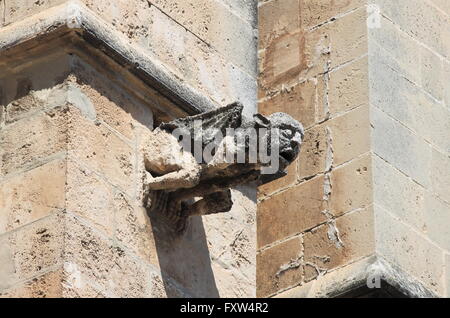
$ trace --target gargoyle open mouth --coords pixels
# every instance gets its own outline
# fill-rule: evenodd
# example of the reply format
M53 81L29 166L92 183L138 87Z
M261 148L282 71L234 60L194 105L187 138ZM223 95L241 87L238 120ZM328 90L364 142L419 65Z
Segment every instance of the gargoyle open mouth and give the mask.
M284 159L285 160L290 163L290 162L294 161L296 157L296 152L292 149L288 149L290 150L286 150L281 153L280 152L280 157Z

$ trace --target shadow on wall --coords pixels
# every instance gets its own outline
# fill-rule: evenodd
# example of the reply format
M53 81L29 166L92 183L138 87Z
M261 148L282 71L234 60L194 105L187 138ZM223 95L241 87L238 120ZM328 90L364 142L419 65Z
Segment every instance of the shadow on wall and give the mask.
M189 228L183 236L172 240L168 237L163 224L159 224L157 215L150 215L151 228L156 246L157 256L165 291L167 297L220 297L215 281L203 222L201 217L191 217ZM86 84L100 95L105 97L113 103L120 106L132 119L137 121L146 127L151 127L153 118L145 111L140 108L132 106L132 100L118 90L111 89L111 84L107 76L102 76L94 69L75 56L68 55L64 52L58 52L44 59L51 60L53 67L49 69L47 63L38 63L29 70L29 76L24 76L23 71L19 76L10 71L0 78L0 107L4 107L14 101L24 97L28 98L30 91L43 91L63 83L70 74L74 74L81 84ZM24 109L33 104L26 99L13 106L21 110L19 114L35 111L33 109ZM43 103L49 101L43 98ZM103 111L97 108L97 112ZM10 109L12 114L14 109ZM143 235L140 231L138 235ZM148 232L144 235L152 234Z
M183 236L175 239L170 235L170 231L157 215L149 215L152 233L133 233L137 235L152 235L154 240L158 262L165 291L166 297L218 297L219 295L212 270L210 256L207 244L206 235L201 217L192 218L188 229ZM98 92L118 105L135 120L139 122L146 127L151 127L152 123L147 120L149 115L136 110L141 108L132 106L132 100L109 88L107 78L101 78L99 73L80 60L76 59L72 63L77 77L85 81ZM157 121L157 117L151 119Z
M161 276L164 286L166 296L171 298L184 297L219 297L219 293L215 283L205 231L201 217L197 217L191 218L188 229L182 237L174 238L170 231L157 215L149 215L152 234L156 250L158 264L161 271ZM91 70L91 72L86 80L94 89L114 102L131 115L132 118L147 127L151 127L153 123L146 121L148 114L136 112L137 107L129 107L132 101L123 96L115 96L119 93L104 87L104 83L108 83L106 78L99 78L99 74L81 61L77 60L74 64L78 79L81 78ZM140 233L139 235L152 235L149 233ZM155 121L158 122L158 118L154 117Z
M201 217L193 217L189 219L190 224L186 232L180 237L174 238L161 219L156 215L149 215L152 227L159 265L161 269L161 273L167 297L199 297L204 298L219 297L219 295L211 265L211 261L205 231ZM188 295L181 295L173 284L173 279L177 282Z

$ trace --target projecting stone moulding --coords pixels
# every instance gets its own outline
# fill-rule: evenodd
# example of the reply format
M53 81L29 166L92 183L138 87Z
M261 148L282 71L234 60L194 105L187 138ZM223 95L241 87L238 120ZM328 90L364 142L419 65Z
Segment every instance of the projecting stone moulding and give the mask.
M189 216L212 214L231 211L232 203L230 188L238 185L256 181L261 183L283 176L285 170L298 156L304 133L302 125L285 113L276 113L266 117L256 113L251 121L242 116L243 106L237 102L222 108L162 124L142 144L145 172L144 191L146 203L149 213L160 213L176 234L184 233Z
M9 58L16 59L21 55L29 55L34 53L38 47L43 46L42 50L49 50L52 42L59 42L57 50L64 50L94 61L101 61L107 59L114 61L122 69L114 71L120 74L126 72L163 96L169 101L163 105L171 109L162 109L166 113L170 113L172 117L176 117L201 113L219 107L215 103L191 86L181 80L161 62L150 55L141 48L131 45L123 35L115 31L87 8L83 3L73 0L58 6L53 7L25 19L0 28L0 59L5 61Z

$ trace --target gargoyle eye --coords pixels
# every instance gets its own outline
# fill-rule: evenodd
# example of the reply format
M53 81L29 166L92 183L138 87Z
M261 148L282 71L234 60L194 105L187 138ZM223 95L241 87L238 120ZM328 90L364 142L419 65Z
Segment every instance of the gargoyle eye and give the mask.
M292 138L294 134L292 130L288 129L284 129L282 134L284 134L282 135L288 138Z

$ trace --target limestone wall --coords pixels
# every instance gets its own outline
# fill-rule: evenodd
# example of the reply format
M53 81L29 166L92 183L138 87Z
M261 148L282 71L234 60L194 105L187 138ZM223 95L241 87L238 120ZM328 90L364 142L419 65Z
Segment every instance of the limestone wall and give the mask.
M243 187L233 191L234 209L227 214L193 218L186 234L175 242L161 232L153 216L149 216L143 207L141 157L138 144L165 110L165 105L157 94L151 92L108 59L100 60L90 52L72 48L70 38L30 46L16 54L0 52L0 293L3 297L184 297L251 297L255 295L255 190L251 187ZM256 109L256 73L255 20L256 4L252 1L133 1L2 1L1 6L2 27L14 31L14 26L38 17L43 19L68 4L81 6L99 18L101 22L116 32L114 36L126 40L131 48L141 50L160 63L182 82L193 87L218 107L238 99L244 103L248 115ZM35 47L42 48L37 55Z
M296 297L330 296L354 285L363 284L370 273L374 273L415 296L448 296L448 266L450 170L449 144L450 124L448 101L450 75L448 71L449 39L449 7L446 1L419 0L391 1L346 1L272 0L259 3L260 33L259 51L261 76L259 91L259 108L260 112L287 111L304 123L307 129L305 143L297 167L293 167L289 177L260 188L258 210L257 294L261 296Z
M375 221L377 231L377 254L400 267L419 280L437 295L448 296L450 232L450 102L448 97L450 92L450 7L448 1L407 0L394 2L390 1L372 1L380 8L382 16L380 28L369 28L369 61L373 158Z
M258 231L257 292L259 296L269 296L315 280L326 274L374 253L371 162L369 128L369 113L366 9L364 1L337 1L332 4L328 1L292 0L272 0L259 3L260 42L259 47L261 78L259 90L259 110L264 113L286 111L302 122L307 130L298 165L293 166L288 177L260 188L258 211Z

